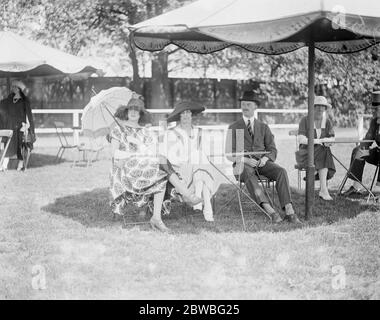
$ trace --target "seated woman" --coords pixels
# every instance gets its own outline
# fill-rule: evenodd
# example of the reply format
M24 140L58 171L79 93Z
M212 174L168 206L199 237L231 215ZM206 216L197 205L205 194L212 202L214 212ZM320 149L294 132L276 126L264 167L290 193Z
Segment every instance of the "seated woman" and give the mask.
M173 128L168 130L166 137L167 140L165 144L168 149L167 157L180 177L184 180L189 189L194 192L197 197L203 197L203 213L205 220L210 222L214 221L213 215L213 211L211 203L211 198L217 190L218 185L215 178L216 174L215 170L209 163L207 158L201 148L201 129L192 125L192 116L202 112L204 108L191 102L184 101L177 104L174 110L168 117L167 122L175 121L180 122ZM196 210L202 211L202 203L193 207Z
M327 201L333 200L329 193L327 185L327 181L333 177L336 171L330 148L329 142L333 142L335 139L335 135L332 124L327 115L328 109L332 107L324 96L316 96L314 103L315 112L314 125L314 162L317 172L316 179L320 179L320 188L319 197ZM300 149L298 153L299 155L297 161L300 166L306 168L307 166L307 147L308 141L307 137L308 129L307 118L306 116L301 119L298 132L298 139L300 143Z
M113 200L111 204L114 213L120 214L123 207L128 204L132 204L138 207L147 206L153 197L153 215L150 221L152 228L164 232L170 231L163 222L161 216L161 211L166 188L167 180L171 183L182 196L185 202L195 205L203 201L190 192L188 188L181 182L170 164L165 157L158 155L157 150L157 141L152 131L145 127L141 127L141 122L145 113L143 100L137 98L132 98L126 106L120 106L115 115L118 124L112 129L110 136L112 146L113 160L111 174L110 189Z

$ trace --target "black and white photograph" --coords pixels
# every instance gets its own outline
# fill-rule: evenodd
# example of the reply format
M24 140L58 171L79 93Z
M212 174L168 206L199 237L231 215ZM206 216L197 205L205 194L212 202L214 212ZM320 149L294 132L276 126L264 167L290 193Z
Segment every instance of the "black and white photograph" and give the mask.
M179 318L197 316L229 316L233 318L252 311L244 302L248 300L380 300L380 1L373 0L0 0L0 300L122 300L136 303L127 313L132 318Z

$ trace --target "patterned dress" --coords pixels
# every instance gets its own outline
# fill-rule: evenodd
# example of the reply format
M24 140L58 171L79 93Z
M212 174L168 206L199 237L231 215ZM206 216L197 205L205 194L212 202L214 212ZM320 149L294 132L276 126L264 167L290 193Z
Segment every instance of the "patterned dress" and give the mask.
M148 205L152 206L151 202L154 194L165 191L169 175L174 171L169 163L164 163L165 158L157 156L156 152L157 144L157 140L152 132L146 128L135 128L126 126L123 129L117 126L111 131L110 138L119 141L119 150L131 154L125 161L122 167L117 166L113 160L110 178L110 191L112 199L111 206L114 213L122 214L123 207L129 204L134 206L141 207Z

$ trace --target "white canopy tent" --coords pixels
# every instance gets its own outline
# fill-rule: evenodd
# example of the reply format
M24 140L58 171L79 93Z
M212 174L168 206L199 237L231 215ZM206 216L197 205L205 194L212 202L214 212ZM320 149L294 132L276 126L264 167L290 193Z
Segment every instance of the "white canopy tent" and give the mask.
M91 65L87 60L38 43L20 36L10 31L0 31L0 43L1 47L0 54L0 77L14 77L37 76L44 76L60 74L69 74L86 73L90 74L102 71L96 67Z
M378 0L339 0L264 0L200 0L186 6L161 15L130 27L132 39L136 46L142 50L153 51L163 50L167 45L173 44L190 52L205 54L218 51L231 46L238 46L255 53L270 54L284 54L307 46L309 51L308 74L308 124L309 128L308 137L309 141L306 194L306 219L312 212L314 197L314 108L314 76L315 48L330 53L342 54L356 52L370 47L380 42L380 5Z

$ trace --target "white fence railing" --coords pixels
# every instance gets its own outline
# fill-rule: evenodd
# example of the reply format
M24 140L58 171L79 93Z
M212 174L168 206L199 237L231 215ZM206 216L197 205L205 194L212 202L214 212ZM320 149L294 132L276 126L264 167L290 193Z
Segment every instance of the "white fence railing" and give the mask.
M83 112L83 109L32 109L33 114L72 114L72 120L73 126L71 127L64 128L64 132L71 133L78 131L72 128L78 128L80 124L80 118ZM259 113L282 114L297 113L304 114L308 113L306 109L255 109L255 118L258 118ZM241 113L241 109L206 109L203 113L226 114ZM148 109L147 112L154 114L169 114L174 109ZM269 126L272 128L294 128L298 127L298 123L293 124L270 124ZM36 133L55 133L55 128L36 128ZM209 129L212 127L216 129L220 127L219 129L226 126L211 125L213 126L201 126Z

